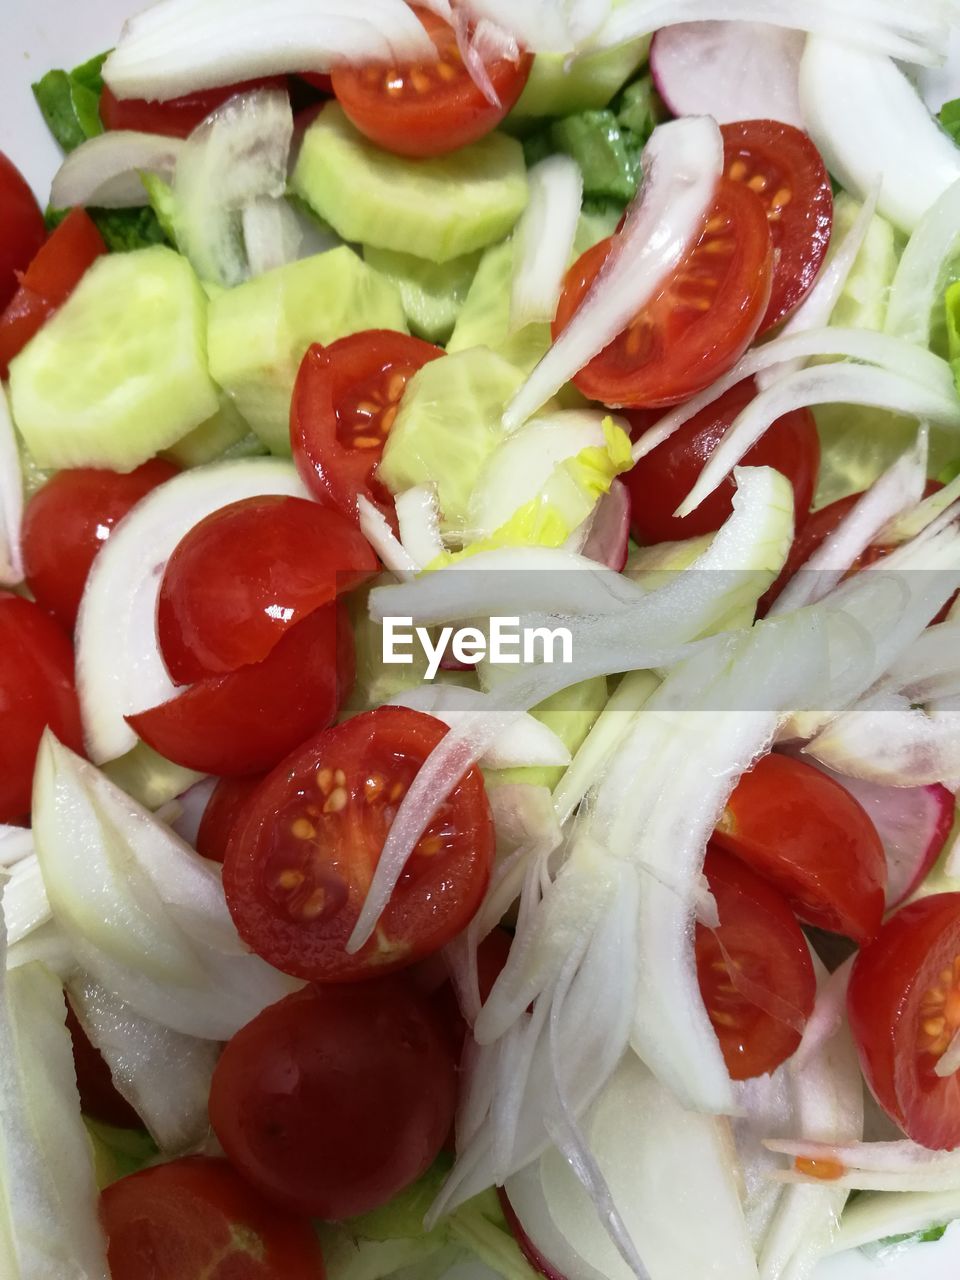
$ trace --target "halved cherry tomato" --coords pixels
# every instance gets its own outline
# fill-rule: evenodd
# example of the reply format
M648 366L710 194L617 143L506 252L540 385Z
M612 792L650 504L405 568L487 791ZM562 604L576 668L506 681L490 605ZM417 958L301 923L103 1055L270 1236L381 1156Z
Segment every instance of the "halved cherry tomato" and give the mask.
M482 778L476 767L468 769L419 842L372 937L355 956L345 950L401 799L429 754L448 730L431 716L403 708L386 706L354 717L308 741L261 784L231 836L224 865L224 885L229 908L243 940L269 963L296 976L320 982L354 981L404 967L440 949L467 924L477 910L487 886L493 858L493 824Z
M88 574L94 559L118 523L143 496L178 473L178 467L161 459L154 459L125 475L106 470L82 469L60 471L32 496L25 509L22 535L26 580L37 602L54 615L66 629L72 631Z
M355 986L309 987L268 1008L233 1037L224 1050L214 1073L210 1098L210 1121L230 1161L251 1184L282 1206L326 1220L344 1219L379 1207L428 1169L440 1150L453 1118L456 1102L456 1060L438 1012L407 975L398 975Z
M331 75L323 73L313 72L300 72L299 77L321 93L329 96L333 94L333 85Z
M4 153L0 151L0 311L7 306L17 289L17 274L24 271L41 246L46 236L43 214L27 182Z
M196 842L196 850L204 858L223 863L229 838L247 800L253 795L263 777L262 773L245 777L220 779L209 799L199 825Z
M192 528L175 549L166 566L160 588L157 617L158 638L165 663L175 683L185 684L264 660L283 636L313 611L360 584L378 571L378 559L356 524L334 510L306 499L279 495L266 495L235 502L212 513Z
M640 460L624 478L631 495L631 525L634 538L645 544L684 539L716 531L731 513L736 486L731 475L690 515L678 519L673 513L692 488L729 426L757 394L756 382L748 378L691 419L671 437ZM741 460L744 466L770 466L787 476L794 488L796 522L800 527L806 519L819 472L820 448L815 420L808 409L792 411L775 422ZM625 414L638 435L660 415L633 409Z
M764 207L754 193L742 185L721 178L715 204L701 238L660 294L639 312L624 331L573 378L576 385L586 396L613 406L656 407L675 404L703 390L734 364L755 336L768 303L773 267L773 250ZM569 271L552 329L554 340L568 324L600 270L615 241L609 237L583 254Z
M419 339L389 330L368 330L345 337L325 347L315 343L303 358L294 390L291 411L291 446L300 477L317 498L356 520L357 497L362 495L384 509L392 509L392 500L374 475L407 382L423 365L444 355L443 350Z
M246 1183L225 1160L195 1156L153 1166L114 1182L101 1194L100 1215L108 1240L108 1261L112 1280L324 1280L324 1264L316 1231L308 1218L291 1214L269 1203Z
M85 210L78 208L72 210L38 251L21 278L20 286L0 317L0 377L6 377L9 363L39 330L45 322L67 299L95 259L106 251L106 246L97 228Z
M886 921L874 942L860 952L853 964L846 1007L865 1077L878 1103L914 1142L936 1150L960 1147L960 1074L939 1077L934 1068L960 1028L960 893L929 896L900 909Z
M811 765L791 757L774 753L761 759L737 784L713 836L714 843L741 859L778 889L803 921L864 943L877 935L884 914L887 868L882 842L866 811L843 787Z
M784 897L745 865L712 846L708 850L704 870L718 908L720 924L715 930L698 923L695 937L696 965L701 993L732 1079L742 1080L771 1072L794 1053L800 1042L803 1026L813 1008L817 984L808 945Z
M66 1025L71 1036L75 1071L82 1112L93 1120L121 1128L141 1128L142 1124L135 1110L116 1089L108 1065L86 1035L69 1002L67 1006Z
M9 593L0 592L0 771L0 822L14 822L30 811L33 771L38 745L44 729L48 724L60 740L77 752L83 752L83 739L78 702L74 686L74 666L72 645L60 626L35 603Z
M460 56L455 30L446 21L426 9L412 6L438 51L437 60L399 64L373 63L362 66L343 65L332 72L333 90L349 120L366 136L386 150L412 157L434 156L460 148L490 133L515 105L527 81L533 60L531 55L521 54L515 62L505 57L483 63L499 105L490 101L477 86Z
M797 307L812 287L824 261L831 236L833 217L833 196L828 172L817 148L807 135L791 125L771 120L750 120L722 125L727 178L747 185L765 204L775 252L773 285L769 304L760 327L761 333L779 323Z
M185 138L211 113L234 95L263 88L282 89L286 87L286 77L276 76L257 79L197 92L164 101L153 101L128 98L118 99L108 87L104 86L99 106L102 121L107 130L129 130Z
M163 756L193 770L218 776L241 776L269 769L312 733L332 723L354 680L354 653L352 631L345 611L340 604L330 604L312 613L285 635L263 661L196 683L171 700L127 719L138 735Z

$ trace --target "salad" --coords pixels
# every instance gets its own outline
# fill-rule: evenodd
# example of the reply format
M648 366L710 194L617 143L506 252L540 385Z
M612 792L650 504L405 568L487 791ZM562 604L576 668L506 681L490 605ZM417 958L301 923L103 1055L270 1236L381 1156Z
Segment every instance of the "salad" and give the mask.
M645 0L162 0L128 20L112 49L34 83L35 102L65 154L41 208L10 155L0 159L0 1277L17 1280L838 1280L860 1274L925 1275L960 1208L960 68L944 54L960 25L949 1Z

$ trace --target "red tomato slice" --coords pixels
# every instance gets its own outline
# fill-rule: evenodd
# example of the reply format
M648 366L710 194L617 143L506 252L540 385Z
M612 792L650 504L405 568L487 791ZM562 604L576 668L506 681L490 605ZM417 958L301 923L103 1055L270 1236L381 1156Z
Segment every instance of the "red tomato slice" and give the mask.
M456 1058L433 1002L404 974L352 986L309 987L266 1009L228 1043L213 1075L209 1118L229 1160L252 1185L279 1205L326 1220L340 1220L377 1208L426 1171L438 1155L453 1119L456 1102Z
M747 867L712 846L708 850L704 869L719 912L720 927L714 931L698 923L695 938L696 964L701 993L732 1079L742 1080L771 1072L794 1053L800 1042L803 1027L813 1008L816 992L816 979L807 943L784 897Z
M811 289L822 266L829 245L833 219L833 196L828 172L817 148L806 134L791 125L771 120L751 120L722 125L727 178L746 185L764 202L776 256L771 297L760 327L761 333L779 323L795 309Z
M97 228L84 209L78 208L72 210L40 249L29 265L14 296L0 317L0 377L6 377L9 363L38 331L49 317L65 302L94 260L106 251L106 246Z
M108 1261L112 1280L324 1280L324 1264L315 1229L308 1218L292 1215L262 1199L222 1158L190 1157L150 1167L113 1183L101 1195L101 1219L108 1238Z
M789 756L770 754L741 778L714 833L713 842L742 860L776 887L803 921L864 943L877 935L884 914L887 867L881 839L865 810L844 788L812 766Z
M332 72L332 89L349 119L366 136L386 150L412 157L434 156L460 148L490 133L515 105L529 77L533 59L525 53L515 62L503 57L483 64L500 104L491 103L473 81L462 59L453 27L427 9L412 6L438 51L437 61L395 65L381 63L339 67Z
M698 536L718 530L731 513L736 486L731 475L691 514L679 519L672 514L691 490L728 428L758 393L756 384L751 378L739 384L680 428L673 436L648 454L624 477L632 498L631 525L634 539L649 544ZM771 466L789 478L794 490L797 526L805 522L819 473L820 447L815 420L809 410L801 409L779 418L744 457L741 466ZM636 409L625 414L638 435L654 422L659 415Z
M575 385L588 397L614 406L655 407L675 404L706 388L737 361L754 337L768 303L773 267L772 243L763 205L753 192L740 184L721 179L713 212L697 245L660 294L636 315L630 325L574 378ZM599 272L614 242L612 238L600 242L581 256L568 273L552 330L554 338L566 327Z
M30 811L33 771L38 745L44 729L48 724L60 740L77 752L83 753L83 739L78 701L74 686L74 666L72 645L60 626L36 604L9 593L0 592L0 803L0 822L13 823Z
M313 611L355 587L377 572L380 562L356 525L338 512L314 502L290 496L266 495L235 502L202 519L176 547L166 566L159 595L157 622L159 643L168 670L175 683L185 684L264 660L283 636Z
M66 1024L71 1036L76 1077L82 1112L95 1121L121 1128L142 1128L142 1124L136 1112L116 1089L108 1065L86 1035L69 1002L67 1006Z
M899 910L884 924L876 939L857 956L852 970L847 1001L848 1016L868 1084L884 1111L916 1142L934 1150L960 1147L960 1075L937 1076L934 1067L960 1028L960 893L929 896Z
M22 533L26 580L37 602L54 615L66 629L72 632L83 591L93 560L118 523L143 496L178 473L178 467L161 459L153 459L125 476L108 470L82 469L60 471L30 498L25 510Z
M23 272L40 248L46 236L43 214L27 182L4 153L0 151L0 310L5 309L17 290L18 274Z
M354 680L354 641L346 613L340 605L330 605L315 611L289 631L262 662L198 682L168 702L127 718L135 733L166 758L199 772L221 776L245 775L269 769L306 738L333 721Z
M279 89L286 88L286 77L276 76L247 81L227 86L197 92L161 102L127 98L119 100L106 85L101 96L99 108L104 127L108 130L129 130L185 138L211 113L234 95L262 88Z
M246 777L220 779L209 799L199 825L196 842L196 849L204 858L223 863L228 842L234 826L238 820L248 799L253 795L264 775L258 774Z
M470 767L419 842L371 940L354 956L345 950L400 801L424 761L448 730L436 719L404 708L386 706L354 717L307 742L261 784L230 839L224 866L224 888L238 931L250 947L277 968L310 981L349 982L404 967L440 949L467 924L479 906L489 879L493 854L492 821L481 773Z
M325 73L313 72L300 72L299 77L321 93L329 96L333 94L333 85L331 75Z
M362 495L385 510L393 510L393 502L374 474L408 380L427 363L444 355L443 350L419 339L389 330L368 330L345 337L328 346L312 345L303 359L294 390L291 413L291 443L295 462L302 479L317 498L356 520L357 497Z

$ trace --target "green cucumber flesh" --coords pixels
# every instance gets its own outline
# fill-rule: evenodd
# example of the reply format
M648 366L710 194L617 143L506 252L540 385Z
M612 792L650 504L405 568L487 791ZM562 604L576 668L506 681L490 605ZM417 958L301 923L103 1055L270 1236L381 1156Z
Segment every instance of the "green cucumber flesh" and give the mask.
M221 395L219 408L213 416L192 431L165 453L166 457L180 466L186 468L203 465L218 459L250 436L250 429L231 399L225 395Z
M527 83L511 114L511 119L559 116L607 106L617 92L646 60L650 42L648 35L614 48L576 58L571 64L567 54L537 54Z
M449 339L480 262L481 250L440 264L390 250L364 246L364 260L397 287L411 332L430 342L443 343Z

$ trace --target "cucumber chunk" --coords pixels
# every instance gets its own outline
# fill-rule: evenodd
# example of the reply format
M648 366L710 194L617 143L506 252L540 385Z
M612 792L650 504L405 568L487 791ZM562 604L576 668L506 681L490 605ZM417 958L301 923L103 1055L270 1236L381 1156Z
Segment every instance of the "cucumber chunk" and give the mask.
M10 364L12 410L18 428L38 466L57 468L91 466L127 472L173 444L218 411L219 398L206 366L206 299L189 262L167 247L156 247L99 258L86 274L71 297Z
M481 255L479 251L439 264L394 251L364 246L364 260L397 287L411 332L428 341L441 344L447 341L451 334L474 277Z
M167 458L185 468L200 466L218 459L251 436L249 427L230 398L221 394L219 409L211 418L197 427L164 454ZM260 445L258 438L252 438Z
M222 293L211 300L209 316L209 356L211 373L234 403L240 415L273 453L289 454L289 415L292 390L301 359L311 343L326 343L367 328L407 329L398 289L345 246L278 268Z
M534 117L560 116L607 106L612 98L647 58L651 37L645 36L614 48L574 59L567 68L568 55L543 53L536 56L528 81L510 116L510 120Z
M383 151L366 140L347 119L339 105L331 101L306 132L291 182L293 192L301 197L346 240L414 255L440 264L496 242L510 232L527 203L527 185L522 146L515 140L497 132L447 155L425 159L409 159Z

